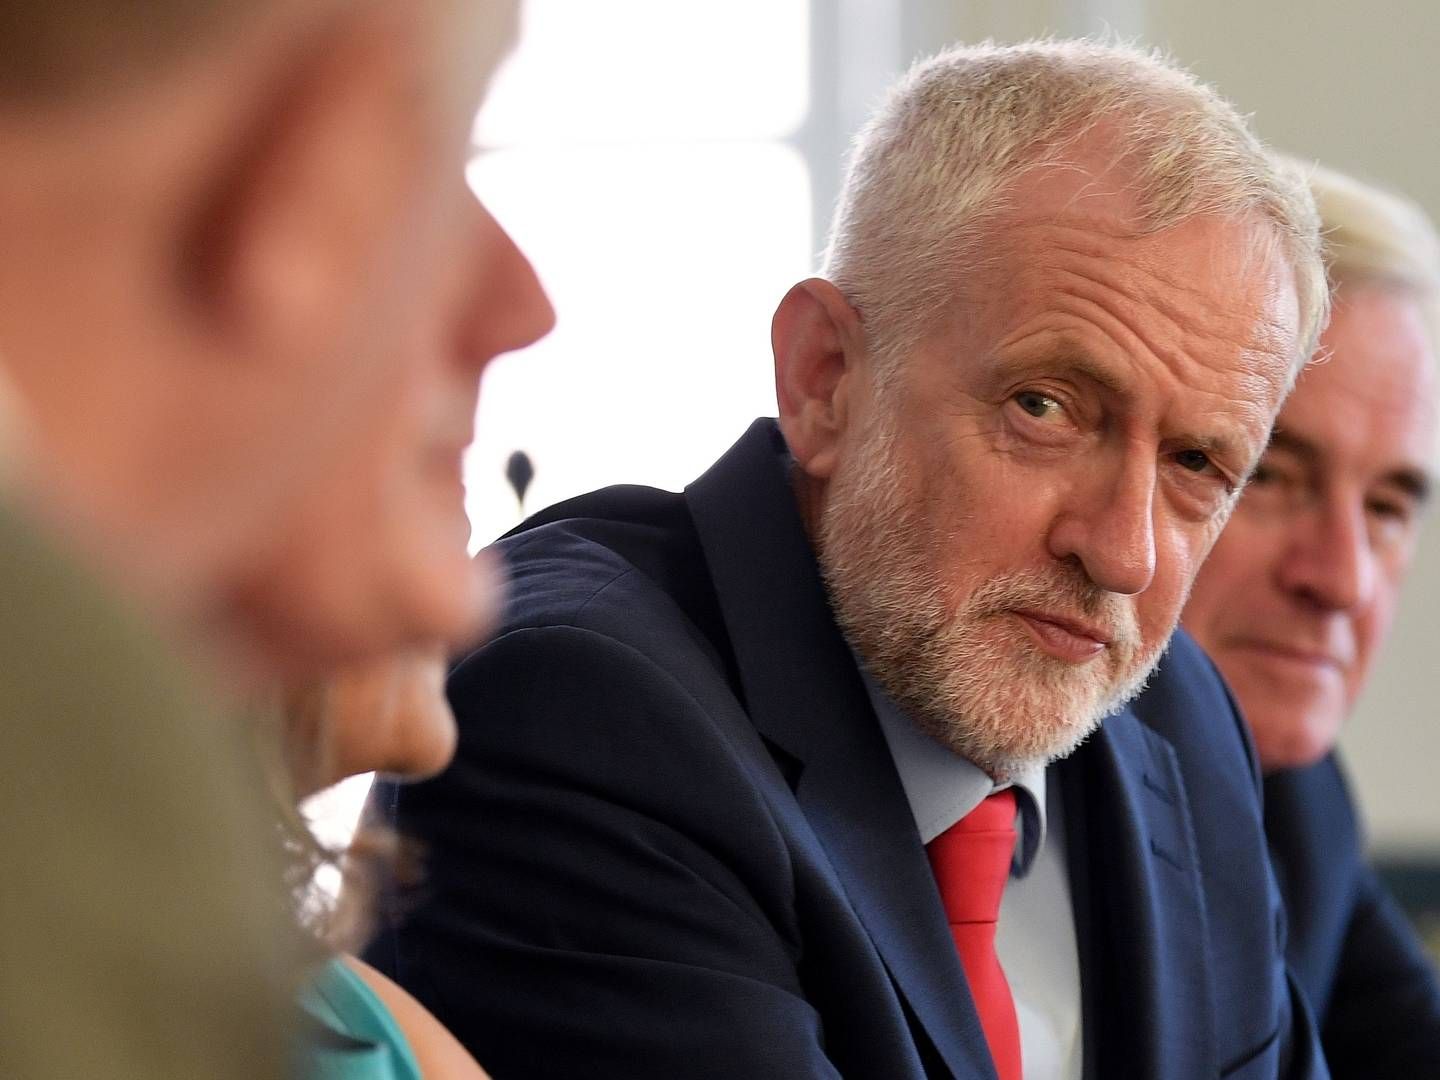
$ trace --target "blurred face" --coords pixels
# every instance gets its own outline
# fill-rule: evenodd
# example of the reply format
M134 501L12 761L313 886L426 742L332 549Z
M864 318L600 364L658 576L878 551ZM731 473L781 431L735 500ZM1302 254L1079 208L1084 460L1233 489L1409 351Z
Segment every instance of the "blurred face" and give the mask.
M367 664L334 678L326 686L322 738L326 744L333 774L323 779L325 785L361 772L376 771L408 778L422 778L442 770L453 754L456 736L453 715L444 694L445 663L442 654L424 651L407 653Z
M1268 770L1310 765L1330 750L1365 681L1376 652L1392 620L1400 585L1413 553L1420 514L1431 482L1436 433L1435 365L1420 308L1409 294L1375 286L1354 286L1338 291L1332 320L1321 341L1323 359L1306 368L1278 418L1273 437L1226 530L1202 570L1184 614L1184 624L1208 650L1232 686L1253 731L1262 766Z
M895 387L879 394L868 377L849 390L850 419L824 498L819 535L822 562L841 624L884 686L927 732L997 777L1063 755L1137 690L1172 633L1188 588L1229 512L1233 494L1263 447L1296 338L1297 306L1290 270L1270 253L1268 228L1251 222L1201 217L1153 236L1134 238L1124 197L1097 195L1096 176L1059 169L1024 184L1015 201L1027 211L994 230L1005 241L995 265L967 280L954 317L903 360Z
M391 268L384 308L367 315L374 342L387 342L394 373L351 428L354 451L309 502L249 602L259 633L283 670L306 671L340 660L374 655L411 642L457 642L476 629L478 611L498 603L498 586L465 553L469 530L463 510L461 456L471 439L481 375L491 359L541 338L553 324L553 313L526 258L466 187L463 172L470 119L484 65L467 55L452 57L461 69L444 73L456 81L430 86L439 118L430 173L421 179L422 213ZM437 11L469 13L450 35L464 41L493 41L495 29L472 24L495 19L496 5L432 5Z
M287 754L297 797L303 797L355 774L376 771L404 778L419 779L441 771L452 757L456 739L455 722L444 693L445 661L440 651L409 650L341 669L321 680L310 680L288 687L282 699Z

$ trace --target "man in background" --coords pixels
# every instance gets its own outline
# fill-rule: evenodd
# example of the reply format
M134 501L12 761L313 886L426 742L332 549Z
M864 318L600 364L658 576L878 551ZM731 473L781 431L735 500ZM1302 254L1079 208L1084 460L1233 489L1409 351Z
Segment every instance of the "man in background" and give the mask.
M1325 1054L1336 1077L1423 1076L1440 1074L1440 984L1413 930L1365 860L1360 829L1334 750L1343 720L1352 712L1392 618L1435 478L1437 442L1436 334L1440 329L1440 244L1425 214L1405 200L1320 167L1310 181L1323 224L1335 301L1316 359L1306 368L1277 419L1274 434L1226 530L1199 574L1183 623L1209 651L1234 690L1254 736L1265 779L1265 823L1289 917L1288 956L1320 1023Z
M684 495L627 487L598 492L541 512L503 542L515 589L502 633L458 663L449 686L461 730L458 760L435 781L379 791L401 832L421 839L430 855L424 892L367 956L414 993L497 1074L522 1077L1073 1078L1324 1075L1303 1008L1293 1010L1279 943L1284 924L1261 829L1259 782L1243 727L1211 665L1179 634L1146 695L1126 707L1169 643L1186 593L1260 452L1293 375L1310 355L1328 301L1312 203L1300 178L1273 164L1231 107L1182 72L1140 52L1076 41L958 48L916 66L858 139L824 269L788 292L772 323L780 421L761 420Z
M283 917L263 786L240 733L222 717L235 695L274 679L311 675L408 645L460 640L495 597L468 558L459 479L481 370L492 357L543 334L552 316L525 259L467 191L463 175L473 108L514 29L514 4L427 0L395 5L352 0L161 0L151 3L50 1L0 4L0 706L0 807L8 881L0 893L0 1075L20 1077L255 1077L281 1074L285 986L278 986Z

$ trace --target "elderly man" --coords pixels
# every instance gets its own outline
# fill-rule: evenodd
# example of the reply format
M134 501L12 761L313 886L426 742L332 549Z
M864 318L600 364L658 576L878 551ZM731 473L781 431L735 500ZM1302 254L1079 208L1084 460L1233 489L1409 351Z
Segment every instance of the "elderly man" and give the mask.
M1393 617L1435 470L1437 415L1435 346L1440 300L1440 244L1422 211L1393 195L1319 168L1310 180L1325 230L1335 307L1317 361L1305 370L1278 418L1274 434L1231 521L1202 570L1183 614L1184 624L1215 658L1251 726L1265 780L1265 823L1289 915L1288 956L1319 1020L1326 1057L1336 1077L1425 1076L1440 1074L1440 984L1415 935L1364 859L1359 827L1333 748Z
M458 477L481 369L493 355L532 340L552 317L526 262L466 190L462 168L473 106L513 27L513 5L436 0L390 5L334 0L161 0L151 3L50 1L4 5L0 20L0 421L0 565L0 808L10 880L0 897L0 1073L8 1077L270 1077L282 1071L272 959L281 942L262 781L242 766L241 738L214 714L215 687L316 671L409 643L450 640L473 626L478 585L467 555Z
M1284 925L1261 834L1257 778L1242 725L1213 670L1181 636L1146 699L1126 708L1171 639L1183 598L1260 451L1294 371L1309 354L1327 302L1312 206L1302 182L1273 166L1232 109L1181 72L1125 48L1057 42L955 49L915 68L859 138L824 273L791 289L773 320L780 422L760 421L684 495L618 487L544 511L505 542L517 600L500 636L459 663L450 690L462 726L459 763L428 785L386 791L400 829L424 840L433 868L414 911L370 953L440 1015L497 1074L533 1077L1030 1077L1323 1075L1304 1008L1293 1010L1278 939Z

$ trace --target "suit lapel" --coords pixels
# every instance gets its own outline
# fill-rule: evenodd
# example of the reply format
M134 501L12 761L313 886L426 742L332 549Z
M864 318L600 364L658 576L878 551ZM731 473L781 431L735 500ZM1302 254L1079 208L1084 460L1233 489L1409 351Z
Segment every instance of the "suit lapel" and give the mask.
M1203 947L1209 936L1187 797L1172 746L1128 710L1106 720L1098 734L1055 770L1061 781L1066 815L1067 847L1081 963L1087 1077L1213 1076L1218 1066L1213 1038L1214 1000L1211 973Z
M734 653L748 713L757 730L800 764L794 783L796 800L900 993L953 1074L966 1077L993 1077L993 1069L905 795L850 651L835 624L784 470L783 445L773 421L758 421L732 451L685 492L704 549Z

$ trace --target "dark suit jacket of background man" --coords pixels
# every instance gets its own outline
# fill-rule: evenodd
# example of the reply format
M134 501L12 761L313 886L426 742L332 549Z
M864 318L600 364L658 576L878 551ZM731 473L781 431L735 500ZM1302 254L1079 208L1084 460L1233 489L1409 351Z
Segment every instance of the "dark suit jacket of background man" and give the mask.
M1319 1023L1322 1042L1333 1075L1338 1078L1440 1077L1440 992L1435 971L1409 923L1366 860L1354 807L1338 763L1333 754L1312 767L1273 773L1264 781L1265 823L1289 922L1287 955Z
M552 507L502 543L512 574L512 611L498 636L457 664L450 685L462 735L457 763L422 785L382 788L377 798L429 852L423 895L367 956L410 989L500 1078L845 1078L992 1077L992 1068L914 821L851 653L833 620L788 482L789 458L773 420L760 422L683 496L641 488L614 488ZM1182 637L1147 697L1050 774L1061 786L1083 981L1086 1075L1105 1078L1322 1076L1306 1011L1294 1013L1280 955L1281 911L1264 848L1256 767L1235 711L1211 665Z

